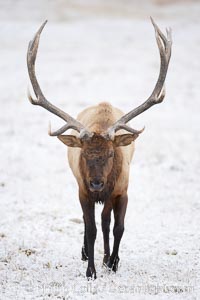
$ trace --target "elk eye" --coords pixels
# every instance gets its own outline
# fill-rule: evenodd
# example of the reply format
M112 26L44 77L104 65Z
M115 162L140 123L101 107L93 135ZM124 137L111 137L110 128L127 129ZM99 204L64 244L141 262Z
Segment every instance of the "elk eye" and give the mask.
M104 158L100 156L101 157L96 158L96 163L104 163L105 161L105 159Z
M114 157L114 152L112 152L114 151L110 152L108 157L110 158Z
M84 152L82 152L82 158L83 156L86 160L87 158L87 154Z

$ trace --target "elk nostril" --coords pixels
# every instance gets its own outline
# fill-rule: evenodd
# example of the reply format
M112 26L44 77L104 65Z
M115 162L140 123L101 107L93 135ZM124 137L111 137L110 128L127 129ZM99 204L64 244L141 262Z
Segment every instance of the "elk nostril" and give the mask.
M93 189L98 191L99 190L104 186L104 182L103 181L95 180L94 181L90 181L90 185Z

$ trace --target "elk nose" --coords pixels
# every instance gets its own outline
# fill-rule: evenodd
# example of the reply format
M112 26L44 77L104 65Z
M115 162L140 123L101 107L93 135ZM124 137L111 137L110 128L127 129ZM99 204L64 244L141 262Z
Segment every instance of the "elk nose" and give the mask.
M104 182L100 180L94 180L90 181L90 186L93 190L98 191L99 191L103 188L104 184Z

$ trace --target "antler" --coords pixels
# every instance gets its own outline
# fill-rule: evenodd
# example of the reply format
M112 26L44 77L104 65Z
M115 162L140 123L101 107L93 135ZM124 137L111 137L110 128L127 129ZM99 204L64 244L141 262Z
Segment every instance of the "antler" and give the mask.
M172 38L171 33L171 29L166 29L167 37L163 34L152 18L151 17L151 21L154 27L157 44L159 49L161 62L160 63L160 70L158 79L154 89L152 93L148 99L142 104L134 109L123 116L118 120L110 127L108 129L105 134L106 137L113 139L116 132L121 129L124 129L132 133L137 133L137 134L141 133L144 129L137 131L125 124L126 123L149 108L154 105L162 102L165 96L165 92L164 85L170 59L171 55Z
M41 33L43 29L47 22L47 19L41 26L37 32L36 33L33 39L29 43L27 54L27 63L28 71L31 83L35 94L37 99L33 99L31 96L29 90L28 93L28 97L30 101L32 104L41 106L62 119L68 123L66 124L58 130L54 132L51 132L51 128L49 125L49 132L48 130L49 135L54 136L60 135L61 134L67 130L71 128L79 132L81 138L85 137L89 137L93 134L86 130L86 128L80 122L73 118L68 114L55 106L48 101L43 94L40 87L35 74L35 63L39 44L40 36Z

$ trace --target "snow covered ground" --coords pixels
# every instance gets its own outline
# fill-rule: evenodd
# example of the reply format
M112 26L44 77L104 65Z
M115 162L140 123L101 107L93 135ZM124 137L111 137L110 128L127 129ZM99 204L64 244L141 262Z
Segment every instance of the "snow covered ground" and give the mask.
M200 295L200 143L200 80L200 5L197 0L168 5L158 1L151 2L131 1L100 1L6 1L0 0L0 7L0 146L0 299L139 299L199 299ZM148 16L153 16L162 29L170 25L173 30L173 53L166 84L167 95L163 103L143 114L132 122L135 128L146 126L146 130L136 142L136 151L131 168L129 192L129 203L126 218L126 229L122 240L120 252L120 266L117 274L109 274L102 266L103 249L100 216L102 206L96 205L96 215L98 234L95 247L95 258L98 280L88 283L85 278L86 263L82 262L80 254L83 236L82 212L79 203L76 183L69 168L66 157L66 148L55 138L47 136L47 126L50 119L54 129L63 123L42 109L31 105L26 98L28 79L25 59L28 42L42 22L48 17L49 21L42 35L37 64L38 78L47 98L74 116L85 107L101 101L108 101L126 112L146 99L153 89L159 71L159 57L153 29Z

